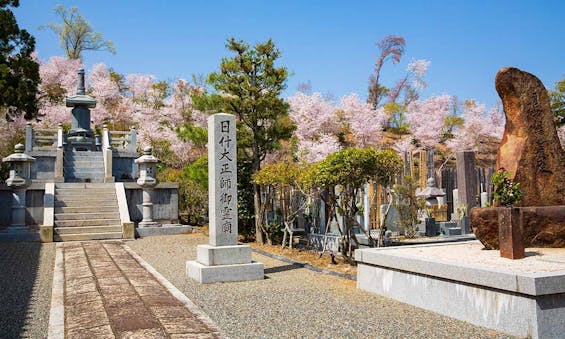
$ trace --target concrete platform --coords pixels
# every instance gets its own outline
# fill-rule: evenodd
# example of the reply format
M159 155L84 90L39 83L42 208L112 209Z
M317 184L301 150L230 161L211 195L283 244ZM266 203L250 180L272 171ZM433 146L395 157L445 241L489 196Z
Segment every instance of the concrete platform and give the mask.
M358 263L357 288L391 298L444 315L517 336L539 338L553 338L562 337L565 330L565 249L526 249L526 258L519 260L501 258L498 251L485 251L479 241L471 241L463 243L409 246L356 250L355 257Z
M197 261L187 261L186 268L188 277L196 280L201 283L228 282L258 280L264 279L264 264L252 261L251 256L252 250L250 246L244 245L218 246L204 245L198 245L197 250Z

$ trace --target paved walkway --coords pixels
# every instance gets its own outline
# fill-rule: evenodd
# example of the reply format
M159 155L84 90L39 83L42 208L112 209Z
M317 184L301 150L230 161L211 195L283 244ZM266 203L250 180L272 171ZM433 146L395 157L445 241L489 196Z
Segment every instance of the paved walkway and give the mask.
M78 243L61 243L57 246L50 327L50 338L214 338L223 336L207 316L198 310L196 306L142 259L121 242L80 242Z

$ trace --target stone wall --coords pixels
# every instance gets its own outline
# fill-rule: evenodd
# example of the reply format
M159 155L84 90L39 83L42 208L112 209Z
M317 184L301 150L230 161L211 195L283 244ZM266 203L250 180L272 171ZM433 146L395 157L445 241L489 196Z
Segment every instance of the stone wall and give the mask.
M32 151L27 154L37 159L31 165L31 179L35 181L50 181L52 182L55 175L55 171L56 151L55 150L51 151Z
M134 180L137 176L137 170L138 166L134 163L134 159L138 157L138 155L134 153L131 153L114 151L112 153L112 173L115 178L115 182L130 182Z
M153 203L153 220L160 223L169 224L174 224L178 223L178 183L160 183L154 188ZM124 183L126 194L126 198L128 202L128 207L131 221L135 222L136 224L141 221L143 217L142 212L142 189L135 182L128 183Z
M26 193L26 224L32 226L37 226L43 224L43 201L45 189L45 185L40 183L33 183L28 189ZM12 190L3 183L0 187L0 226L9 226L11 223L11 218L12 194Z
M178 183L161 183L156 186L154 196L154 220L161 223L170 224L174 224L178 223ZM28 189L26 193L26 224L35 226L43 224L43 209L45 189L45 185L41 183L34 183ZM135 183L125 183L127 201L130 215L130 219L136 223L142 220L142 189ZM11 216L12 194L12 190L3 183L0 187L0 226L7 226L11 224Z
M0 185L0 226L7 226L11 224L11 214L12 196L11 189L4 184Z

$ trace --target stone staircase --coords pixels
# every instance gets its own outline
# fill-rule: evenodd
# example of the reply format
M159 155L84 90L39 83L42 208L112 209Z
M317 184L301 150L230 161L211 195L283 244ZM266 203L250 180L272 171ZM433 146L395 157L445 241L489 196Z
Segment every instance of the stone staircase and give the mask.
M103 239L118 239L122 238L122 229L118 204L115 186L113 183L55 183L55 190L54 213L54 241L92 240Z
M64 152L63 171L66 182L93 182L100 183L104 182L104 163L102 151L69 151Z

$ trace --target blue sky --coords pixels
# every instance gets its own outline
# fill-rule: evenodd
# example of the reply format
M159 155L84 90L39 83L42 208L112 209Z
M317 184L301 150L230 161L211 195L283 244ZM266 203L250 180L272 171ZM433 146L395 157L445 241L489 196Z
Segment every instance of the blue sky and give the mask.
M384 85L391 86L404 74L407 63L414 59L426 59L432 61L426 79L429 85L422 97L444 94L456 95L460 100L472 98L491 107L498 99L494 86L494 77L498 69L505 66L514 66L537 75L547 87L553 88L556 82L565 76L565 26L562 21L565 13L565 1L487 0L419 1L312 1L304 0L268 1L201 1L86 0L78 1L23 0L15 11L20 27L28 29L36 38L39 57L44 60L54 55L63 55L56 35L50 31L39 30L39 26L58 21L52 9L58 4L78 7L81 14L106 38L114 41L117 51L116 56L106 52L92 52L85 55L87 70L95 63L103 62L122 74L135 73L151 74L160 79L190 78L192 74L206 74L217 69L222 57L229 55L225 48L226 38L233 37L253 43L272 38L282 53L279 65L285 65L291 73L285 95L293 95L299 83L310 81L314 91L339 97L354 92L366 98L368 79L378 52L375 42L390 34L403 36L408 44L401 64L386 64L382 74Z

